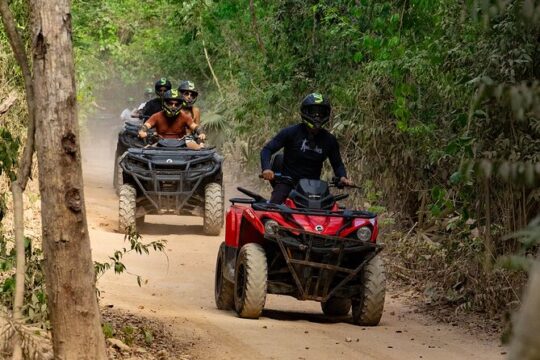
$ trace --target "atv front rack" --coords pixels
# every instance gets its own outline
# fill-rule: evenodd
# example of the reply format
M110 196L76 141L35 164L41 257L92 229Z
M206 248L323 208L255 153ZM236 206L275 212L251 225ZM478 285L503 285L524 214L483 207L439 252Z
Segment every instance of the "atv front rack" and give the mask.
M290 273L298 290L298 300L314 300L324 302L333 296L344 297L351 297L357 295L361 290L360 284L348 286L353 279L357 278L364 266L383 249L382 245L356 239L318 234L300 229L277 226L272 226L273 234L265 233L265 239L277 243L286 262Z
M167 150L153 149L129 149L119 161L125 175L130 176L131 180L142 193L154 209L159 212L178 212L187 207L191 207L188 203L198 189L219 172L221 167L221 162L215 159L215 150Z

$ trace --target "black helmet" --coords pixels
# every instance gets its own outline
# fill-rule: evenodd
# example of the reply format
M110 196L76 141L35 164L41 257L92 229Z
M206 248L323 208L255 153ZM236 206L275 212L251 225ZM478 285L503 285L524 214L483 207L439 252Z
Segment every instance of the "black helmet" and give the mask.
M184 105L183 100L179 92L175 89L169 90L164 93L163 98L162 104L162 108L164 112L167 117L177 117L180 112L182 106ZM173 102L176 103L176 106L173 105Z
M331 112L331 105L328 99L319 93L311 93L304 98L301 104L300 109L301 116L304 121L306 121L307 125L312 128L321 128L325 123L329 121Z
M195 103L197 99L198 93L193 82L186 80L185 80L180 83L178 90L182 95L187 105L191 106ZM187 93L191 93L191 97L186 97Z
M163 77L157 81L156 80L155 87L155 91L158 96L162 96L161 92L160 94L160 90L163 86L164 87L167 89L165 91L171 90L172 86L170 81Z

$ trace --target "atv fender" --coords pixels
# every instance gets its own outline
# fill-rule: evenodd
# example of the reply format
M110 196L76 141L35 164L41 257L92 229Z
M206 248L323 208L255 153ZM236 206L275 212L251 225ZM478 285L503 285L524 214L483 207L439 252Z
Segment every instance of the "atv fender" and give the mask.
M242 214L244 207L233 205L227 210L226 217L225 238L225 242L227 246L237 248L238 244L239 233Z
M244 244L253 242L262 244L264 240L264 225L252 209L244 206L233 205L227 212L225 241L227 245L237 248L241 248Z
M243 212L239 229L240 229L238 240L238 249L242 248L245 244L250 243L255 243L264 244L264 226L259 218L251 208L246 208Z

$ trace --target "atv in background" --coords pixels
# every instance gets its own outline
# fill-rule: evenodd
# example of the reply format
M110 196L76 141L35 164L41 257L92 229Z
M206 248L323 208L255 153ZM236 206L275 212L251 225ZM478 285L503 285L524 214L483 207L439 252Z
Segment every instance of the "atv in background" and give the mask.
M225 241L220 246L216 262L215 281L215 300L218 309L235 309L241 318L259 318L264 307L267 294L289 295L301 300L312 300L320 302L323 313L329 316L346 316L352 308L352 320L355 325L376 326L382 317L385 295L385 274L382 260L379 254L383 247L377 243L378 227L376 214L365 211L343 209L336 203L348 194L331 195L329 191L329 184L325 181L301 179L284 204L280 205L269 203L261 196L243 188L237 189L250 198L230 198L232 204L226 215L226 226ZM275 181L293 181L284 177L277 176ZM341 186L335 180L330 186Z
M119 187L119 231L134 230L143 223L146 214L169 214L203 216L204 220L203 227L204 233L210 235L218 235L223 225L223 209L224 193L222 185L222 167L223 157L218 154L215 148L205 148L198 150L193 150L186 148L185 139L160 139L154 146L141 148L133 147L128 149L119 159L119 166L122 172L122 183Z
M138 137L138 132L141 126L149 117L141 118L133 118L125 121L118 135L117 143L114 160L113 183L113 187L119 195L119 187L123 182L122 169L119 165L119 158L130 148L142 148L148 145L148 141L147 141ZM152 139L155 133L153 129L148 130L149 138Z

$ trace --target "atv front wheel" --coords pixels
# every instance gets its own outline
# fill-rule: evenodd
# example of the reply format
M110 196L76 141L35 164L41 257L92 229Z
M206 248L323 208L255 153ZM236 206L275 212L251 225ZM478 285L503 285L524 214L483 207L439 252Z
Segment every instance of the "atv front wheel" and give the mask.
M348 314L351 309L351 300L346 298L339 298L331 297L325 302L321 302L321 308L324 314L328 316L344 316Z
M220 246L216 262L215 275L215 302L218 309L223 310L231 310L234 306L234 284L228 280L224 277L224 273L226 266L225 248L225 244L223 241Z
M383 312L385 296L385 286L386 280L384 266L382 259L377 255L368 262L362 271L362 282L363 290L360 296L352 299L352 311L353 323L365 326L376 326L379 322Z
M203 225L203 230L206 235L219 235L223 224L223 190L221 185L217 183L208 183L205 188L204 218Z
M235 274L234 295L234 302L236 311L240 317L256 319L261 315L265 303L267 291L267 261L265 251L261 245L254 243L250 243L243 246L240 251L236 264Z
M132 185L128 184L122 184L119 188L119 231L128 233L130 227L134 232L136 229L136 220L135 216L136 210L136 189Z

